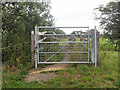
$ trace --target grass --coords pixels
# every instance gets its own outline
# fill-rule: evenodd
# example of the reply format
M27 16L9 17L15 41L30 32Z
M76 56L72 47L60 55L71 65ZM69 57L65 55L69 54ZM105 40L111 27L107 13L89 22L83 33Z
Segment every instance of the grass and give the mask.
M104 48L100 49L99 66L95 67L92 63L91 65L89 64L70 64L70 68L66 70L59 70L55 72L58 76L57 78L51 79L47 81L43 81L41 82L35 81L28 83L24 81L24 79L28 73L28 69L24 69L25 67L22 68L25 70L16 70L12 72L8 71L8 69L4 70L3 71L3 88L118 88L119 86L118 80L119 76L118 71L118 52L120 55L120 52L115 51L111 50L108 49L110 49L107 45L105 46L104 47L103 46L106 41L107 40L100 40L100 47L103 47Z
M101 38L100 39L100 50L107 51L112 51L110 50L114 51L115 49L115 44L112 43L112 41L111 43L109 39ZM118 51L118 46L117 49Z

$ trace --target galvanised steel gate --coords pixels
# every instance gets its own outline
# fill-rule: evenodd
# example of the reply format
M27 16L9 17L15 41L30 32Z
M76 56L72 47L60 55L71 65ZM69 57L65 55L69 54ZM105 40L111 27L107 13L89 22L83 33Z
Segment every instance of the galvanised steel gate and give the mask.
M47 64L64 63L96 63L96 59L95 61L96 55L96 50L95 46L96 41L95 36L97 34L93 33L92 33L90 37L89 27L60 27L42 26L35 26L35 68L37 68L37 65L40 64ZM70 34L57 34L54 32L58 29L72 29L76 30L74 31ZM83 32L83 31L79 29L86 29L87 31L88 32ZM91 42L93 43L90 43L90 38L91 36ZM91 44L91 48L90 50L90 46Z

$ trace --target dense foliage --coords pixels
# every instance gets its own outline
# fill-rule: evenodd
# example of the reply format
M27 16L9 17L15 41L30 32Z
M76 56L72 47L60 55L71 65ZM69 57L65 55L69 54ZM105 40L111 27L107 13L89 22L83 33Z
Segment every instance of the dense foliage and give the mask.
M3 33L2 42L2 47L6 47L14 45L19 43L23 43L23 44L17 46L4 49L3 48L2 57L3 62L6 61L8 61L10 65L14 64L15 65L19 64L20 66L20 63L27 66L28 62L31 62L31 46L30 39L31 41L30 34L31 36L30 32L33 30L34 30L35 25L40 25L45 26L45 25L49 26L53 25L53 17L50 13L50 7L49 3L45 3L27 2L28 3L22 2L7 2L2 4L2 35ZM26 42L28 43L24 43L24 42L28 41Z
M120 27L119 23L120 25L120 21L119 17L120 13L118 8L118 4L119 5L117 0L112 2L107 3L107 5L103 6L105 5L101 5L97 8L95 9L101 13L99 14L98 14L96 19L99 20L100 20L100 25L104 30L104 36L110 39L111 42L116 43L115 50L117 49L118 45L118 44L120 41Z

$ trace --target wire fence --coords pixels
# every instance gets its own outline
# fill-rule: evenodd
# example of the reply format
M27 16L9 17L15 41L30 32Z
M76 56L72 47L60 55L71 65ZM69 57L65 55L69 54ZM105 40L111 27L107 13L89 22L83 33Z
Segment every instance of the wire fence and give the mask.
M24 42L17 44L14 45L1 48L0 49L0 50L9 48L18 46L23 44L30 43L27 41L25 42Z

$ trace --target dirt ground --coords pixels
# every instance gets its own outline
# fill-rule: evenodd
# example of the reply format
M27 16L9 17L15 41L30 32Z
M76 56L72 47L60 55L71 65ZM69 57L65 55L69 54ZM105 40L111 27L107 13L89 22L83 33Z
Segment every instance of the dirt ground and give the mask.
M26 79L24 80L28 82L34 81L38 81L41 82L42 80L46 81L53 78L54 78L58 76L53 72L47 72L48 71L54 71L63 69L67 69L68 68L68 64L56 64L52 65L48 65L47 67L43 68L39 68L35 69L35 68L30 69L29 74L28 74ZM68 53L66 53L64 59L60 62L64 62L70 60L70 57ZM48 73L40 73L42 72L46 72Z

